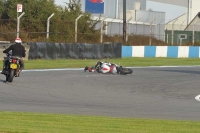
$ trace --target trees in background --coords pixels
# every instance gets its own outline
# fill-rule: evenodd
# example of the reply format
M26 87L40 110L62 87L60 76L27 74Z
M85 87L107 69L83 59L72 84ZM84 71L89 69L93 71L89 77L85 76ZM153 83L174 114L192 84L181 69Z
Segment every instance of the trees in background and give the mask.
M78 40L83 41L91 41L95 40L94 35L99 35L99 31L95 29L96 22L91 20L91 14L82 12L81 9L80 1L72 0L71 3L65 5L65 7L55 5L54 0L0 0L0 18L1 16L0 25L0 34L2 34L0 39L3 39L12 41L16 37L17 17L17 4L23 4L23 11L26 14L21 18L20 23L20 36L23 40L28 41L44 41L69 42L73 42L75 33L74 29L75 25L75 20L80 14L84 14L79 21L78 26L78 33L79 37ZM53 13L56 14L51 18L50 23L50 35L49 39L46 39L47 18ZM90 37L91 34L94 37Z

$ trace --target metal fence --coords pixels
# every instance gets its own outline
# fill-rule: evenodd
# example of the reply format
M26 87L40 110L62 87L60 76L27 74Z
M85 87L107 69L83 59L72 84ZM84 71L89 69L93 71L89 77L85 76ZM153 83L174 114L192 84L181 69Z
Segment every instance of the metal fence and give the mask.
M77 32L75 31L76 27L75 21L57 21L55 20L50 22L49 32L47 32L47 21L33 21L29 20L28 22L23 20L21 21L20 26L19 36L26 42L63 42L72 43L76 42L83 43L94 43L119 42L123 42L123 21L116 19L107 19L103 20L98 20L97 24L94 31L86 29L80 20L77 21ZM126 42L130 45L172 45L173 37L175 40L173 45L178 45L181 43L177 39L181 34L187 34L182 31L186 28L186 25L180 25L182 24L177 25L173 24L173 25L167 24L169 25L141 22L131 21L127 21L127 37ZM17 24L16 20L0 20L0 41L13 41L16 37L17 33L15 28ZM195 24L194 31L188 31L187 37L190 38L186 40L182 39L182 43L193 42L193 43L200 40L197 31L200 31L200 26ZM174 34L175 31L183 32L184 33L180 33ZM47 34L49 34L49 38L47 38ZM194 35L195 39L191 39L193 37ZM77 40L75 39L77 35Z
M191 24L186 25L185 21L181 22L180 21L178 25L175 20L174 23L166 24L165 29L165 42L169 43L171 45L200 45L200 23L197 21L189 23Z

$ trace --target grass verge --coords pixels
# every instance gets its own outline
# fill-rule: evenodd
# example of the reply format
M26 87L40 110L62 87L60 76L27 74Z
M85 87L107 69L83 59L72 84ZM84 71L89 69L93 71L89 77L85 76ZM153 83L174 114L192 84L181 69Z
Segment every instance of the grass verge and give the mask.
M200 122L190 121L181 121L159 120L138 119L124 118L103 117L87 116L71 115L49 114L27 113L5 112L0 112L0 132L3 133L22 133L20 132L27 133L200 133Z
M150 58L124 58L120 59L105 59L101 61L106 61L115 63L121 65L125 67L136 66L179 66L196 65L200 65L200 59L198 58L191 59L191 58ZM44 69L63 68L82 68L86 66L94 66L95 64L98 60L80 60L68 59L64 60L58 59L60 60L26 60L25 63L25 69ZM2 61L0 65L2 66Z

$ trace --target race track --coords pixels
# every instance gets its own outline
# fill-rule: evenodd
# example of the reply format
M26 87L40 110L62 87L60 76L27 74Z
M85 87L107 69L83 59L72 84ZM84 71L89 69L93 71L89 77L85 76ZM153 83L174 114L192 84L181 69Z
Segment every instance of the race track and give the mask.
M200 120L200 102L195 100L195 97L200 94L200 67L149 67L145 68L133 68L133 74L129 75L107 75L85 72L81 70L44 71L27 71L22 73L20 78L14 78L14 83L4 83L5 78L4 75L0 75L0 111L10 111L33 112L52 113L71 114L75 114L97 116L125 117L134 118L172 119L179 120Z

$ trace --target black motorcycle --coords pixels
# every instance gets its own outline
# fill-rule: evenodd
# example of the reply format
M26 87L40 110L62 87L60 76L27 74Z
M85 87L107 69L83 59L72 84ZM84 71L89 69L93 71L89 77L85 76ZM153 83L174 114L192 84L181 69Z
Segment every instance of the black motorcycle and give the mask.
M20 63L20 59L21 58L12 56L12 52L10 50L7 54L6 52L6 57L4 57L5 70L6 82L12 82L14 77L18 75L20 67L19 61ZM4 47L6 50L5 46Z

